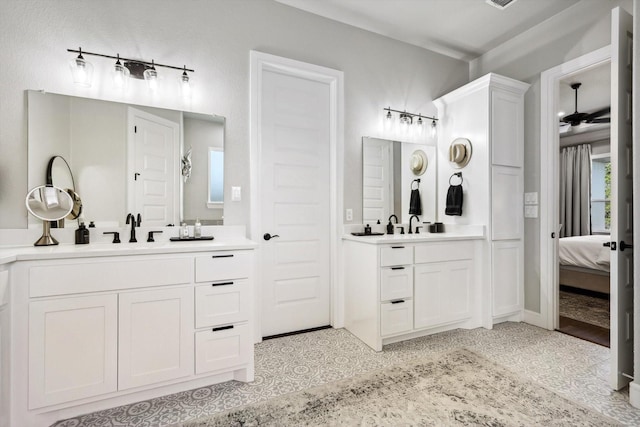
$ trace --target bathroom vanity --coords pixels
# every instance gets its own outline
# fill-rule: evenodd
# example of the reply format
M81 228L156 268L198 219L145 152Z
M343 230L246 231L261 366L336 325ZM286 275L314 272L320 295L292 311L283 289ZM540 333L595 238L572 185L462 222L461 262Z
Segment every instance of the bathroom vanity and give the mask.
M9 302L0 314L10 309L10 338L3 336L3 345L10 348L11 371L10 384L10 425L46 426L65 418L229 380L252 381L254 376L253 353L253 250L256 245L242 236L203 242L171 242L75 245L42 248L26 247L0 249L0 271L9 271Z
M457 328L491 327L490 318L481 316L488 304L482 276L482 244L484 237L483 227L469 227L464 231L430 234L367 236L363 237L345 236L343 243L345 262L345 328L376 351L382 351L382 345Z

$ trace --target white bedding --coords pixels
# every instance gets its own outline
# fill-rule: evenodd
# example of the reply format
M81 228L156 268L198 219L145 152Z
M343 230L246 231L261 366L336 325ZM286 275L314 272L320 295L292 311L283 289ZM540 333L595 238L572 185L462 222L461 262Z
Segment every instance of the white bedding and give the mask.
M610 272L610 248L602 245L610 240L610 235L590 235L588 236L580 236L568 237L559 239L559 257L561 265L574 266Z

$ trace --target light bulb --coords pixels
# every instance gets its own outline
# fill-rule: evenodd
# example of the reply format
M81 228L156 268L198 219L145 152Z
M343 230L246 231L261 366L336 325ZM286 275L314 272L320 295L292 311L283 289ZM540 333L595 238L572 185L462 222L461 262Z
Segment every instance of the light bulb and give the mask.
M188 75L186 69L186 65L182 74L180 78L181 91L183 96L188 98L191 94L191 90L190 79Z
M93 70L93 65L85 60L82 54L81 48L79 48L79 55L75 59L70 62L70 66L73 78L75 84L85 87L90 87L92 78Z
M430 136L433 138L435 138L437 134L437 127L435 119L434 121L433 119L431 124L430 131Z
M157 77L157 72L155 68L154 62L152 59L152 63L151 68L145 70L143 74L145 80L147 81L149 89L153 91L157 90L158 86Z
M120 61L119 54L117 60L114 66L113 75L113 80L115 88L125 88L128 82L128 78L130 73L129 71Z

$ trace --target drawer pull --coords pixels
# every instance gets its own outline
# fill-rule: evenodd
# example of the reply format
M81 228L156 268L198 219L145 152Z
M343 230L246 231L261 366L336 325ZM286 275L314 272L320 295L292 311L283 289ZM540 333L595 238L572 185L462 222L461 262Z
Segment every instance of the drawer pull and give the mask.
M229 326L225 326L214 328L212 328L212 332L215 332L224 330L233 329L234 327L234 325L227 325Z
M229 258L235 256L232 254L229 254L225 255L212 255L212 258Z
M232 281L228 282L224 282L216 283L212 283L211 286L219 286L232 285L235 283Z
M392 249L403 249L406 247L402 246L391 246Z
M391 301L391 304L396 304L403 303L406 301L404 300L397 300L395 301Z
M391 267L391 270L402 270L406 268L402 266L397 266L399 267Z

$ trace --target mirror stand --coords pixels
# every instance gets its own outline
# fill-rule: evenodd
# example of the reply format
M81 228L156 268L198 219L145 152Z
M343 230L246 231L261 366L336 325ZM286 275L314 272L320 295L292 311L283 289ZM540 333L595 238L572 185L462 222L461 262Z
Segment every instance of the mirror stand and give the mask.
M50 233L51 229L49 221L43 220L43 233L41 237L34 243L34 246L43 246L58 245L59 243Z

